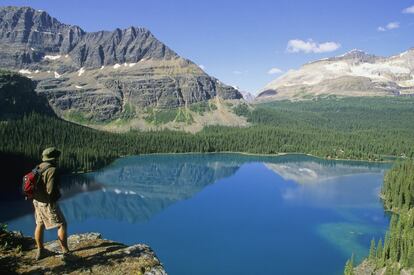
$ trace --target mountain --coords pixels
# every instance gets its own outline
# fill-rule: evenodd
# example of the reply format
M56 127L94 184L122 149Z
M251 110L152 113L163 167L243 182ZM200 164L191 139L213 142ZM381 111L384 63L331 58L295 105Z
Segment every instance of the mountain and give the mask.
M36 82L36 92L45 96L57 114L70 120L81 117L81 121L104 122L112 121L118 118L135 117L139 114L145 114L145 110L155 108L164 109L183 107L213 99L241 99L242 95L234 88L223 84L203 71L194 63L180 56L161 42L148 29L132 27L110 31L86 32L79 27L62 23L45 12L27 7L0 7L0 67L17 71Z
M305 99L320 96L336 95L337 96L380 96L403 95L414 95L414 49L411 49L398 55L387 57L382 57L371 55L359 50L353 50L343 55L320 60L303 65L299 70L291 70L267 85L258 96L258 101L272 100L295 99Z
M252 93L245 91L240 91L240 92L242 95L245 101L249 102L253 102L255 99L255 95L252 94Z

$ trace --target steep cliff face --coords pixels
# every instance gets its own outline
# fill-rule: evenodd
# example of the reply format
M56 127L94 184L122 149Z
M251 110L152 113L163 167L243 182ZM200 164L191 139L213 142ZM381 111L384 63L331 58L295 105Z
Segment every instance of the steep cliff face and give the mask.
M37 84L36 91L46 96L57 114L63 116L69 113L79 112L90 120L99 121L108 121L119 117L127 111L139 111L145 107L168 108L186 106L193 103L205 101L217 97L224 99L239 99L243 96L235 89L222 83L206 74L194 63L181 57L157 39L146 29L133 27L111 31L85 32L80 27L63 24L43 11L38 11L28 7L2 7L0 11L0 67L15 70L34 80Z

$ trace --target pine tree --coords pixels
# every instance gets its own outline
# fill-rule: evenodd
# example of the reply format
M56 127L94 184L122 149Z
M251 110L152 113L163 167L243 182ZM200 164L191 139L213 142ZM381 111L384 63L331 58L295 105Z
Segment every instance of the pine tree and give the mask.
M370 260L374 260L376 257L376 252L375 241L374 237L371 241L371 243L369 253L369 258Z
M378 242L376 253L376 258L378 259L377 264L378 262L378 267L382 267L383 265L383 249L382 240L381 238Z
M344 273L344 275L353 275L354 273L354 254L352 254L351 259L349 259L346 263Z
M408 267L414 267L414 242L412 242L410 247L409 247L407 256L406 265Z

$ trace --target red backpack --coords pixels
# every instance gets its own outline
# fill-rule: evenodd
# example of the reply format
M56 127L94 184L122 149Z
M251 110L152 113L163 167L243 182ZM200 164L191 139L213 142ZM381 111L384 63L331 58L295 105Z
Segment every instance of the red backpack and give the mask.
M45 171L51 166L49 164L42 169L41 170L39 166L37 166L30 172L26 174L23 178L22 188L22 192L25 197L26 201L28 199L32 199L37 187L41 179L41 174Z

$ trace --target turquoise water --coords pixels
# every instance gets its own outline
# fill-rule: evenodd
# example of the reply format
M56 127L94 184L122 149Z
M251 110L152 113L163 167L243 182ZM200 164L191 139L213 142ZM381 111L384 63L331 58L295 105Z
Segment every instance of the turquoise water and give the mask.
M341 274L345 263L353 252L358 260L368 253L370 239L384 236L389 220L385 214L378 196L387 165L350 162L327 161L300 155L272 157L247 156L235 154L189 154L185 155L156 155L121 158L109 166L97 172L63 178L61 207L68 221L70 233L98 231L106 238L129 244L140 242L146 243L153 248L169 274ZM0 203L0 221L8 223L10 229L21 230L24 234L31 235L34 228L34 221L29 202L20 201L11 203ZM48 231L46 239L54 239L56 231Z

